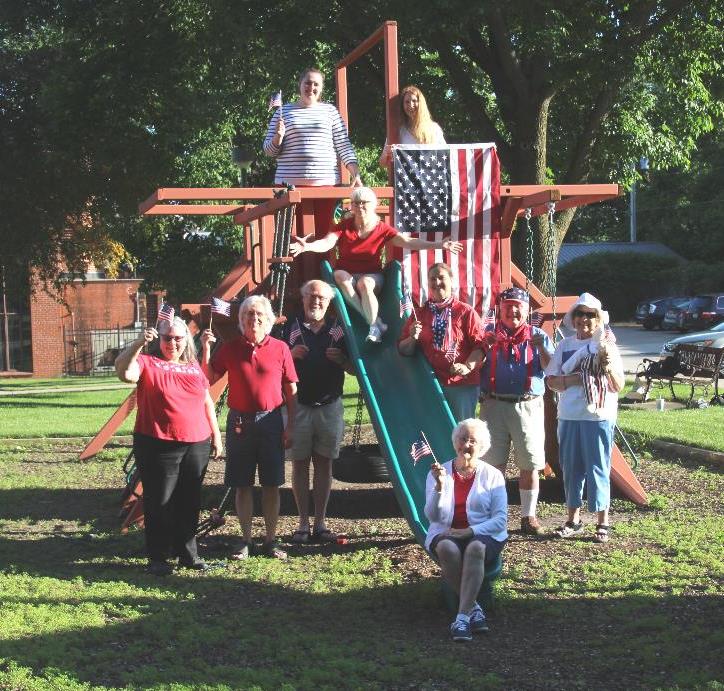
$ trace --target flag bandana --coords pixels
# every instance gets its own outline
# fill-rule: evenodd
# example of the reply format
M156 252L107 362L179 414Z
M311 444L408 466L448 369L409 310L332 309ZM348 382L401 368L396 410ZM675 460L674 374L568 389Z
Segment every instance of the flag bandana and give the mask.
M462 253L454 255L438 250L413 251L396 248L396 256L402 263L404 285L409 286L413 297L419 305L427 301L427 272L431 264L445 260L450 263L453 273L453 285L459 299L473 306L482 316L494 302L493 292L500 282L498 237L500 233L499 193L499 167L495 146L491 144L441 145L396 145L392 146L394 166L394 226L400 232L430 240L452 239L463 243Z
M428 306L431 311L433 316L432 323L433 347L438 350L442 350L445 344L446 336L448 337L448 347L451 340L451 316L452 310L451 308L452 298L449 298L443 302L439 303L428 302Z
M410 453L414 466L422 458L428 455L433 455L432 449L424 439L419 439L411 445Z
M212 313L219 314L230 318L231 310L231 304L224 300L212 296L211 301L211 306L210 308Z
M167 303L163 303L158 313L157 320L159 322L164 321L173 322L175 312L173 307Z

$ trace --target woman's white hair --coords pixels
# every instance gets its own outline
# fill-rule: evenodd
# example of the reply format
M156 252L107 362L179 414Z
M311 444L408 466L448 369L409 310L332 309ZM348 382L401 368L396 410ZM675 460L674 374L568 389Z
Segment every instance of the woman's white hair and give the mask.
M481 446L481 452L484 453L490 448L491 444L490 435L487 424L483 421L477 418L469 418L461 421L456 425L452 433L452 439L453 447L457 448L458 443L468 431L473 431Z
M185 337L183 350L179 358L181 362L195 362L197 358L197 353L193 339L190 334L187 323L182 318L175 316L171 322L164 320L159 322L158 327L159 336L167 335L172 328L175 328L183 331Z
M367 200L372 200L374 203L375 208L378 202L377 197L373 190L368 187L361 186L354 189L351 194L350 198L352 202L357 202Z
M266 334L270 334L276 319L271 303L266 297L259 295L253 295L248 297L241 303L238 314L238 319L239 329L243 334L244 328L243 320L246 312L253 307L261 307L267 319L267 324L265 330Z

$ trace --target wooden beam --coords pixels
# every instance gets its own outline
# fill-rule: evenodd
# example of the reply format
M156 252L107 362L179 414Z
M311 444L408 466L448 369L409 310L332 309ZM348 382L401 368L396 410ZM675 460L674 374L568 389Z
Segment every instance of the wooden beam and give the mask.
M385 27L391 24L396 27L396 22L392 21L386 21L352 51L346 55L337 63L336 68L346 67L361 57L365 54L378 43L383 40Z
M277 198L275 198L257 205L238 214L234 218L235 223L239 224L248 223L268 215L279 209L286 207L292 204L298 204L301 200L301 196L298 190L291 190Z
M622 193L619 185L613 184L582 184L580 185L501 185L500 190L501 197L514 196L526 196L554 188L558 190L562 196L582 196L595 195L618 196Z
M232 215L237 213L241 213L245 205L233 204L234 205L218 204L157 204L141 213L146 216L165 215Z
M579 196L566 197L560 201L556 201L555 211L561 211L570 208L578 207L591 204L610 199L616 198L616 196L610 195L588 195L584 196L578 195ZM537 216L546 214L548 210L546 206L539 206L531 208L532 216Z
M501 222L501 238L510 238L511 235L514 228L516 218L520 210L522 202L520 197L509 197L505 199L501 199L501 205L503 206L503 210Z

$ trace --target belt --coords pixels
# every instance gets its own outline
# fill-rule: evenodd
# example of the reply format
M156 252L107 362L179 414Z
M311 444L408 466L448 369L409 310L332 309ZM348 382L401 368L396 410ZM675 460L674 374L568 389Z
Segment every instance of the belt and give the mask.
M326 406L339 400L339 395L337 397L308 404L300 402L300 405L304 405L311 408L317 408Z
M230 414L237 416L240 421L252 421L256 422L263 418L269 414L279 409L277 408L271 410L251 412L249 413L245 412L241 412L234 409L230 409Z
M520 396L490 393L484 392L480 399L490 398L502 401L502 402L515 403L526 402L534 400L540 397L540 395L528 394Z

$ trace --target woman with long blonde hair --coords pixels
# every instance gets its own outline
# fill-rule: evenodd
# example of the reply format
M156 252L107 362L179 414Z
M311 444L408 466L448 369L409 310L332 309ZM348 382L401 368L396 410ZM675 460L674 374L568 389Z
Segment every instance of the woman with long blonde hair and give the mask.
M441 127L431 117L424 95L418 87L410 85L403 88L399 96L401 116L401 124L399 132L399 144L446 144ZM389 166L391 158L391 150L386 141L379 163L383 167Z

